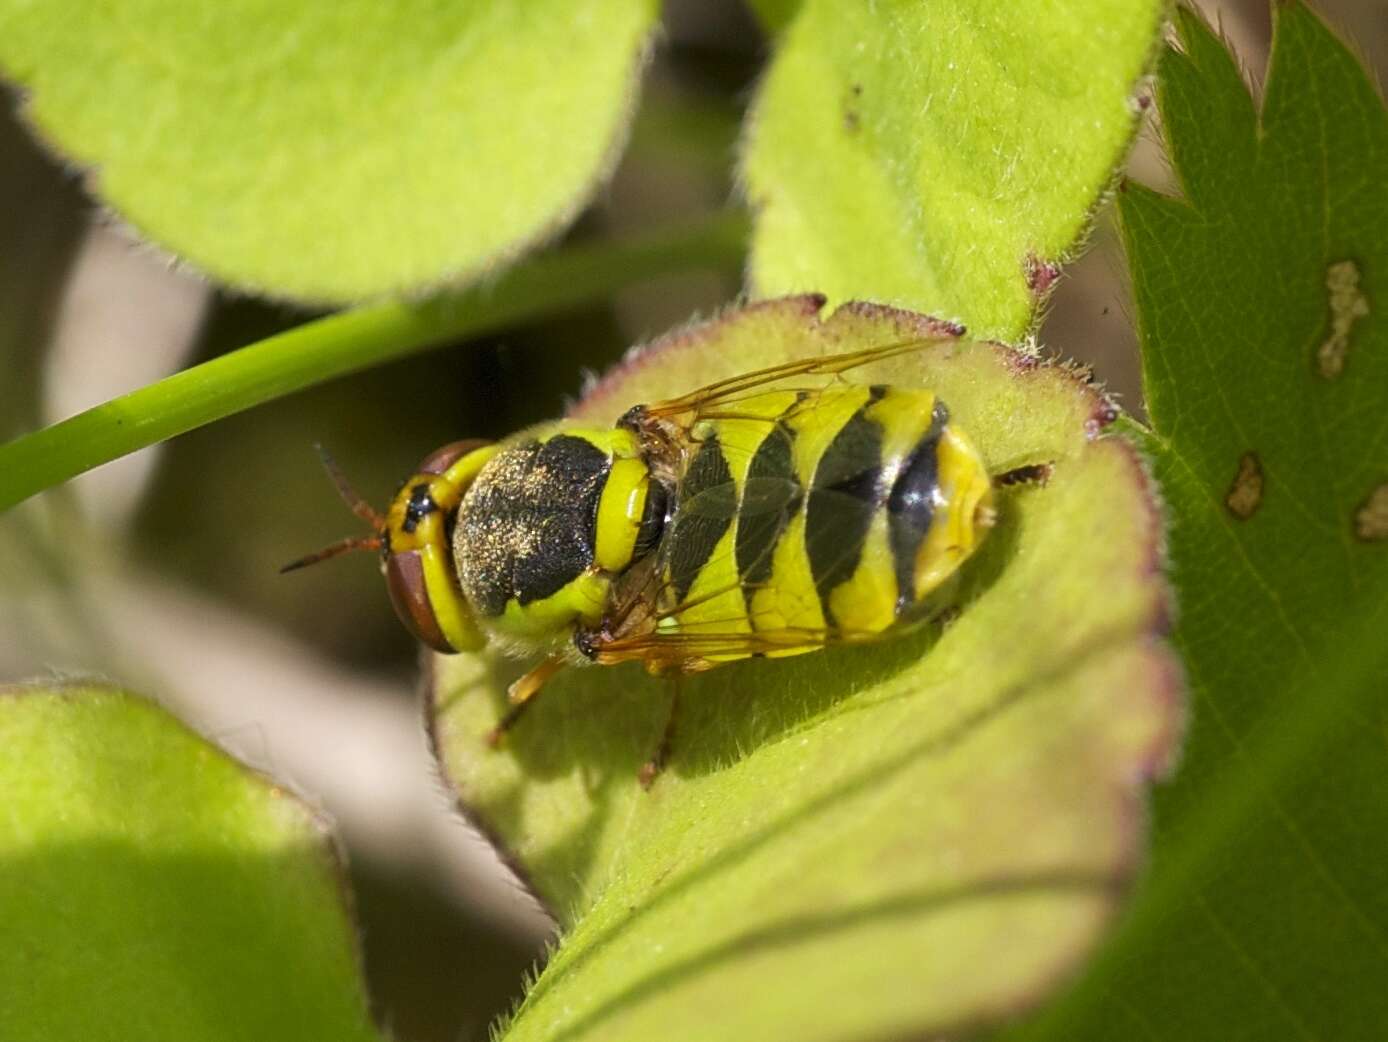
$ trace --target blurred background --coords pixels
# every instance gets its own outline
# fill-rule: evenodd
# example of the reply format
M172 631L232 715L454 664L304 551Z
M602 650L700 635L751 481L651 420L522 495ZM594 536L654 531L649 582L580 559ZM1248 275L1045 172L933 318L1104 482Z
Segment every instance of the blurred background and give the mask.
M661 280L551 321L434 351L267 405L97 470L0 518L0 682L33 677L101 676L155 697L244 760L288 783L337 819L348 852L370 988L379 1020L403 1041L484 1039L488 1022L514 1001L553 924L455 814L427 754L417 695L417 649L389 608L374 561L362 555L281 578L280 564L358 530L320 468L313 444L324 442L368 500L382 505L421 457L458 437L498 437L560 412L581 389L584 374L610 365L626 347L734 300L741 286L740 266ZM83 193L80 180L31 139L8 93L0 115L0 441L313 317L289 307L227 295L130 238ZM635 231L737 203L731 176L739 121L769 50L756 22L737 0L677 0L666 4L664 41L650 69L632 140L615 178L565 238L580 242ZM1136 349L1119 250L1105 213L1084 256L1066 271L1037 335L1045 351L1089 364L1125 407L1141 416ZM1271 29L1266 0L1200 3L1232 41L1255 85L1261 81ZM1388 66L1388 1L1322 0L1318 7L1379 71ZM1149 122L1131 158L1129 176L1170 190L1172 181Z

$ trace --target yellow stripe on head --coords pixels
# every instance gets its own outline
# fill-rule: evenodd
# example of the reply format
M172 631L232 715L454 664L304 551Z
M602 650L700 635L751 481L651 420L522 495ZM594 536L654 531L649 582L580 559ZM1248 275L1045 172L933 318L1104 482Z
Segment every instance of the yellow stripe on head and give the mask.
M486 638L478 626L455 580L450 549L443 540L423 546L420 552L427 595L440 631L455 651L476 651L485 646Z
M459 587L448 538L448 519L454 515L465 493L487 461L498 451L494 444L458 443L430 456L400 490L388 508L384 533L387 579L393 601L403 622L421 640L440 651L468 651L481 649L487 641ZM449 462L455 451L461 455Z

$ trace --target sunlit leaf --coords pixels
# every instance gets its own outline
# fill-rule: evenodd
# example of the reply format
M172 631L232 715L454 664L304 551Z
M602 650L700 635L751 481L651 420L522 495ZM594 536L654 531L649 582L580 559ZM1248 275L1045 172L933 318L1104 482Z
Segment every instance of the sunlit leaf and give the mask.
M520 665L484 655L433 658L433 729L445 768L468 810L506 849L567 929L561 945L508 1030L507 1039L861 1038L931 1035L1031 1006L1094 945L1141 861L1144 783L1169 762L1179 723L1176 670L1159 637L1167 605L1157 565L1158 519L1141 463L1127 441L1101 434L1112 408L1072 374L988 343L944 342L923 353L851 373L850 380L933 387L994 469L1053 460L1051 483L1005 494L999 526L963 586L960 617L946 628L787 660L733 663L688 681L671 764L647 794L636 779L662 728L669 691L635 666L576 669L554 681L499 752L484 744ZM818 300L800 297L747 308L673 336L607 376L578 406L576 418L609 425L625 408L765 364L900 340L930 328L919 315L857 304L821 320Z
M1171 565L1180 605L1176 634L1195 690L1191 738L1176 783L1160 794L1152 875L1130 919L1090 978L1024 1037L1073 1041L1125 1037L1191 1042L1237 1038L1376 1039L1388 1018L1388 763L1384 728L1388 670L1388 532L1384 528L1388 475L1388 120L1382 99L1356 58L1303 4L1279 5L1262 107L1256 107L1233 59L1212 31L1187 11L1179 17L1180 45L1162 61L1160 111L1184 198L1168 198L1133 184L1121 197L1121 217L1132 268L1153 432L1148 443L1169 504Z
M73 5L0 0L0 67L28 92L27 111L41 133L91 175L97 194L143 234L221 281L282 296L341 301L471 277L495 268L567 223L611 165L633 106L635 79L658 6L653 0L545 0L442 4L412 0L287 4L266 0L190 4L169 0Z
M791 26L778 39L776 56L752 112L743 163L747 194L757 216L751 273L754 288L766 295L797 291L824 291L833 302L859 297L893 303L964 321L975 335L1014 340L1026 330L1059 262L1070 253L1127 148L1134 129L1140 79L1148 68L1167 4L1162 0L1075 0L1004 4L983 0L943 3L806 0Z

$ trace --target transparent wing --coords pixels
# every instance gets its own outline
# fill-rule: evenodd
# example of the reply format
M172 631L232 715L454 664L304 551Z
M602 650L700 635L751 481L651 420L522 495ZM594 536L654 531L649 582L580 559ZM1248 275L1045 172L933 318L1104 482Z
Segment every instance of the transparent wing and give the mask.
M689 458L676 511L656 564L608 621L611 632L622 632L630 614L643 619L642 632L596 643L599 661L643 660L658 668L673 668L696 659L799 651L875 638L877 631L854 632L837 627L761 629L746 633L752 595L771 579L771 558L785 528L811 493L795 476L757 474L754 458L764 438L747 437L748 448L730 441L720 442L721 467L735 460L744 478L741 494L730 472L722 480L704 473L692 495L682 489L699 461L700 442L691 431L700 420L738 421L772 431L817 406L826 387L787 383L795 378L834 376L874 362L927 349L962 335L963 329L941 323L939 335L894 342L855 352L804 359L718 381L683 396L645 405L643 420L661 422L679 431ZM807 526L803 539L815 571L831 587L851 575L862 547L862 534L886 491L868 487L882 481L880 443L867 437L859 441L836 438L835 451L818 457L813 492L822 523ZM728 632L718 632L719 618L700 614L696 631L661 629L662 623L735 592L742 610L727 617ZM795 403L771 416L765 411L763 394L793 394ZM735 538L729 547L724 535L736 524L738 533L755 532L759 538ZM723 583L694 582L707 574L729 576ZM679 557L697 547L686 561Z
M679 397L647 404L644 408L645 415L673 420L690 413L695 418L721 418L720 409L735 404L751 392L759 392L792 377L837 375L867 364L926 349L956 339L965 332L962 326L941 322L939 335L919 337L890 343L858 351L798 360L721 380Z
M692 671L689 667L721 659L773 654L787 655L816 650L834 642L846 641L842 634L832 634L825 630L801 629L782 629L752 633L703 633L659 632L595 642L595 659L602 664L615 664L626 661L642 661L652 673Z
M738 555L739 544L719 550L693 571L699 574L722 574L732 576L724 582L691 587L680 583L680 572L667 557L660 558L641 587L610 620L612 631L620 632L628 613L637 612L645 619L649 632L595 642L599 662L643 660L655 671L672 671L693 660L805 652L833 644L862 642L880 637L879 631L855 631L839 627L757 627L758 617L766 615L753 607L753 596L772 580L771 556L782 531L798 508L802 490L794 483L768 480L750 484L744 508L736 511L736 493L729 487L699 495L698 514L685 514L680 523L694 526L709 520L735 520L741 526L762 522L775 526L775 538L764 538L754 554ZM830 587L847 578L856 566L861 545L849 528L862 517L861 500L846 493L820 489L815 508L843 513L835 538L832 524L815 530L815 538L805 538L805 550ZM724 617L700 612L692 630L669 630L660 627L692 610L716 604L731 593L737 598L736 607Z

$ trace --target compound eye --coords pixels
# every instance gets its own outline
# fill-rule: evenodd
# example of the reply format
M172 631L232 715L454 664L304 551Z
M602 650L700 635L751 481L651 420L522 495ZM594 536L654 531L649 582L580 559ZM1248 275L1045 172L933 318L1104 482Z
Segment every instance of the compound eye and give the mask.
M496 448L481 440L463 440L447 445L424 458L417 472L401 486L382 523L381 538L384 554L384 571L390 598L405 627L427 646L444 653L477 650L487 641L457 583L450 544L453 519L465 492Z
M384 569L390 599L402 623L417 639L435 650L446 654L464 650L453 646L444 634L430 596L420 552L415 550L387 554Z

